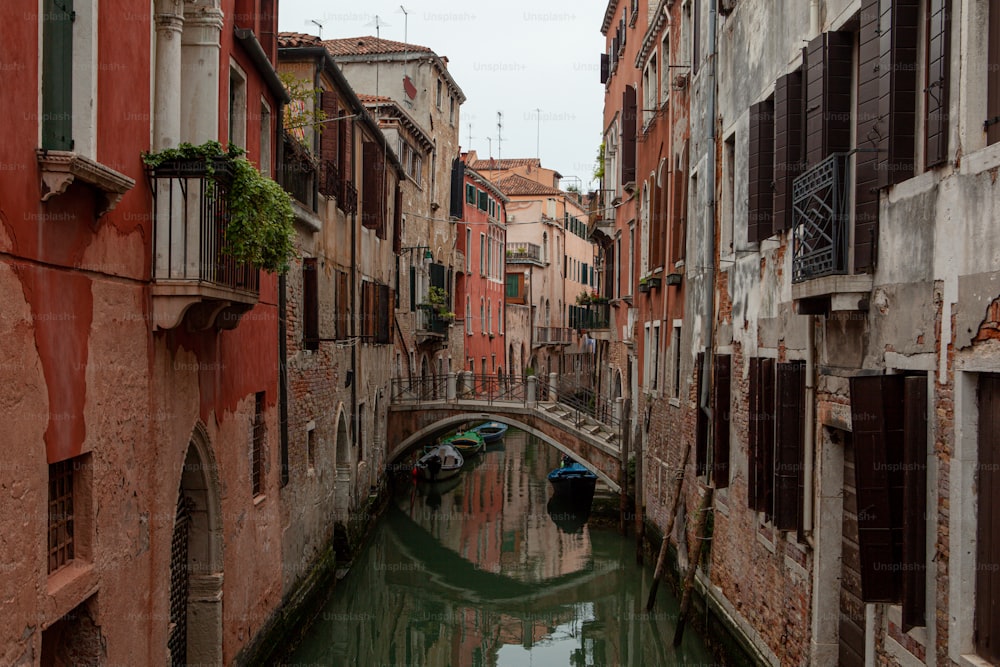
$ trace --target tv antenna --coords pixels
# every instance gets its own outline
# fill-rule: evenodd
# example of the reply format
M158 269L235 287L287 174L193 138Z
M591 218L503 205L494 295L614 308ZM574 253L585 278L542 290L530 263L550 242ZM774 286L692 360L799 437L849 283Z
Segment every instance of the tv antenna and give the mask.
M501 159L501 153L502 131L503 120L502 113L498 111L497 114L498 145L498 160Z
M313 19L309 19L305 22L308 24L312 24L318 27L318 31L320 40L322 40L322 32L324 27L323 23L317 20Z

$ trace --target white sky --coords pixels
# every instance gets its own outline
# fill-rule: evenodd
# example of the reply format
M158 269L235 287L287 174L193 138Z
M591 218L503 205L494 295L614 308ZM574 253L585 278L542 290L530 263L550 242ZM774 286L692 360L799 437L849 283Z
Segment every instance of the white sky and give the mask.
M450 72L468 98L461 108L461 150L475 149L482 158L488 156L491 138L494 157L498 152L497 111L504 113L500 157L508 158L540 156L543 165L563 173L563 188L575 182L573 176L579 177L585 192L590 185L602 131L603 86L599 83L599 56L604 50L604 37L599 33L607 0L579 0L574 3L556 3L549 0L503 0L497 2L442 0L402 0L408 16L404 16L399 2L383 0L320 3L315 0L281 0L279 6L279 30L318 34L320 29L309 20L321 22L323 39L376 35L375 16L379 16L380 37L430 47L440 56L448 56Z

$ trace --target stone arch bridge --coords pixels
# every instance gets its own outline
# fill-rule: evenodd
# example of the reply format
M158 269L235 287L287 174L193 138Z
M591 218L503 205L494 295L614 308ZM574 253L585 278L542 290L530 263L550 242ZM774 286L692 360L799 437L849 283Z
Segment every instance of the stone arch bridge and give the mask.
M568 395L558 397L555 373L547 379L530 376L525 378L486 376L477 376L464 372L442 376L428 376L394 380L388 418L389 463L394 462L418 444L443 434L463 423L498 421L523 430L570 456L592 471L616 493L620 492L622 475L621 438L621 421L616 414L607 414L598 419L583 406L575 405Z

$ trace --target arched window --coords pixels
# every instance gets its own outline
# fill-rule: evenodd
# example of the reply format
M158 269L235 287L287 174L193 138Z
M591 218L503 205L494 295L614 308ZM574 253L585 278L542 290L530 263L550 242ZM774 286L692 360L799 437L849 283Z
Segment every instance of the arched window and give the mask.
M640 278L644 277L649 274L650 222L650 200L649 185L647 181L643 186L640 213L641 254L640 259Z
M503 307L502 303L498 303L497 312L498 330L500 334L504 333Z
M467 295L466 299L465 310L465 322L467 336L473 333L472 319L471 300L471 296Z
M485 314L485 301L483 297L481 297L480 312L480 331L485 332L486 317Z
M492 301L490 298L487 302L488 322L488 331L491 335L493 332L493 320L492 305Z
M548 263L548 236L547 232L543 232L542 253L542 261Z

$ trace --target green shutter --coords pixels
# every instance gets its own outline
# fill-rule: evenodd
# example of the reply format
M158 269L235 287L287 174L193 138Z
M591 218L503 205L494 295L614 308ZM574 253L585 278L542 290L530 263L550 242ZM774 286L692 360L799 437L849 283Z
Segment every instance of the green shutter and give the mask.
M470 184L466 184L466 203L476 204L476 188Z
M478 208L483 211L487 211L488 207L488 194L483 191L479 191L479 195Z
M72 132L72 24L74 19L73 0L45 0L43 18L43 59L42 148L56 150L73 150Z

